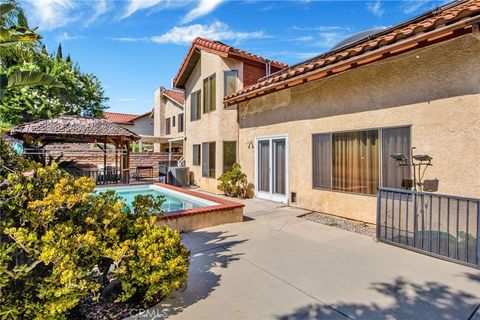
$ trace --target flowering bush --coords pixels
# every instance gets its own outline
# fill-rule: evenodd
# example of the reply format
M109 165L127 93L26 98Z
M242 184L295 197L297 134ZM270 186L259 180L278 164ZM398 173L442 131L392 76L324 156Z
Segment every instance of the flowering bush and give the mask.
M58 169L56 163L45 167L29 162L31 173L25 174L23 160L21 166L15 167L12 160L16 155L9 153L9 170L0 171L0 224L0 319L63 319L68 317L68 312L86 298L109 299L116 302L129 301L157 301L185 283L189 264L189 251L183 246L179 233L168 228L155 225L161 199L150 197L138 198L131 210L111 191L96 193L94 181L86 178L76 178ZM3 157L6 144L0 139Z

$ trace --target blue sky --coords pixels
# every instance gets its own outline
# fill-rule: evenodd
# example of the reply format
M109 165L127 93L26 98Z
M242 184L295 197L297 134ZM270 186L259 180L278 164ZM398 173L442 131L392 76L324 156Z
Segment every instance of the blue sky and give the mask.
M242 1L208 0L191 1L187 0L131 0L117 1L99 0L95 1L63 0L22 0L32 27L37 25L49 52L55 52L58 44L62 44L64 55L71 54L72 59L80 64L82 71L96 74L101 81L109 98L109 111L140 114L151 109L153 105L153 91L160 86L170 87L171 81L185 55L191 40L197 36L201 36L226 43L269 58L293 64L329 50L334 44L348 36L366 29L391 26L440 5L446 1L307 1L264 1L246 0Z

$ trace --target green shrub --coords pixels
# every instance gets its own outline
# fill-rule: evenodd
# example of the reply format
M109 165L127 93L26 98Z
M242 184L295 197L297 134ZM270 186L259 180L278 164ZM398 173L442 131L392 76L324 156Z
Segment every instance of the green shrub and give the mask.
M230 171L223 173L218 179L220 182L217 187L217 188L223 192L228 196L233 197L246 198L251 197L251 185L248 183L246 174L241 170L241 166L237 163L234 163Z
M16 172L2 172L0 194L0 319L66 319L69 311L87 297L110 299L117 302L124 301L146 302L159 300L186 282L189 263L189 251L183 246L179 233L168 228L155 225L159 211L162 199L146 196L137 199L130 211L114 192L94 192L95 184L91 179L74 177L58 169L56 164L44 167L30 163L32 173L24 175L23 166L15 168L10 158L9 166ZM118 283L119 290L109 291L112 283Z

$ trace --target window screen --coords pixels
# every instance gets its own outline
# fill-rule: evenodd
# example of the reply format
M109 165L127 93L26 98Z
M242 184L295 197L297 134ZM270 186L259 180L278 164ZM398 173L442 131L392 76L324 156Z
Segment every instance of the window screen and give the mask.
M410 127L399 127L397 128L382 129L382 186L393 188L403 188L407 185L406 180L410 178L410 168L407 166L403 167L399 167L396 161L390 156L397 153L401 153L410 158Z

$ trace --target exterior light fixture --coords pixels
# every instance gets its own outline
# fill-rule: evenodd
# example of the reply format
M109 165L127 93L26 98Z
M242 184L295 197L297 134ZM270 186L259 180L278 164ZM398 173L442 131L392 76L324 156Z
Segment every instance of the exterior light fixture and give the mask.
M422 192L423 183L421 182L425 169L422 173L421 166L430 166L432 165L431 161L434 159L430 156L425 154L421 155L413 155L413 151L416 147L411 147L410 157L408 157L402 153L396 153L389 156L396 161L399 167L408 166L413 173L413 187L416 192L418 186ZM418 181L417 178L417 167L418 169Z

